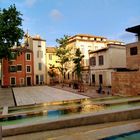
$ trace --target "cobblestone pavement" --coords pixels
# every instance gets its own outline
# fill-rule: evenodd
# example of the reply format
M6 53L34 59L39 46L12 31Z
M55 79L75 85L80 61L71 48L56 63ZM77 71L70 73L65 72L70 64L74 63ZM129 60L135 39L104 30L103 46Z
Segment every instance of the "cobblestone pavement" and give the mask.
M22 105L36 104L40 103L56 101L69 100L85 98L87 98L87 96L80 95L67 91L51 87L47 86L33 86L35 87L31 86L33 87L23 87L13 88L14 93L17 105L17 106Z
M13 97L11 88L0 88L0 107L7 106L15 106L14 100Z

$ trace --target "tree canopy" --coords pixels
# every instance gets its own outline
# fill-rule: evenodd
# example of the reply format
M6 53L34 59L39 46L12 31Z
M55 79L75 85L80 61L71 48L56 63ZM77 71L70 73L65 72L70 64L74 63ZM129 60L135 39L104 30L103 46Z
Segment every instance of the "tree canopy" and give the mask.
M57 55L59 59L58 62L60 65L58 68L61 73L63 78L64 78L64 72L68 70L67 69L65 66L65 62L66 64L70 59L70 54L71 56L70 52L70 48L68 48L66 47L68 42L69 36L65 35L63 36L65 37L58 39L56 39L56 41L59 45L56 50L56 55Z
M75 65L74 72L76 72L76 73L78 80L78 81L82 80L82 76L81 71L82 73L82 67L81 62L84 56L83 54L82 56L80 49L78 48L75 53L75 58L73 58L73 61Z
M20 41L19 40L23 38L24 32L22 28L21 29L22 23L22 17L21 19L22 14L18 11L17 10L15 5L11 5L8 9L3 8L5 9L0 10L0 59L5 58L6 58L10 59L11 57L11 49L9 49L15 45L15 42L18 46L20 45Z

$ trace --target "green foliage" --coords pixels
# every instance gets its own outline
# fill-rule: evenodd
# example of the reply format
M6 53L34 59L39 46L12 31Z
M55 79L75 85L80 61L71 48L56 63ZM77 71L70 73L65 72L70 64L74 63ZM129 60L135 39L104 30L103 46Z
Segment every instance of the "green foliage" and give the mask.
M81 71L82 73L82 67L81 62L84 56L83 54L82 56L80 49L79 48L76 50L75 57L73 60L73 61L75 65L74 73L75 71L78 78L78 81L82 80L82 76Z
M59 45L56 50L56 54L58 57L59 58L58 63L60 63L60 66L58 68L61 73L64 79L64 71L67 71L67 67L66 69L65 65L68 61L69 63L70 58L70 54L71 56L70 51L71 49L70 48L66 48L68 41L69 36L65 35L63 36L65 37L58 39L56 39L56 41Z
M23 38L24 33L20 26L22 25L22 17L21 19L22 14L18 11L17 10L15 6L16 5L12 5L7 9L0 10L0 59L5 58L3 57L10 59L11 57L11 50L10 48L14 46L16 42L19 47L20 43L19 40Z
M52 79L57 75L56 71L56 67L55 66L50 64L50 68L48 72L49 75Z
M66 48L67 42L70 36L66 35L63 36L65 37L58 39L56 39L56 41L59 45L59 47Z

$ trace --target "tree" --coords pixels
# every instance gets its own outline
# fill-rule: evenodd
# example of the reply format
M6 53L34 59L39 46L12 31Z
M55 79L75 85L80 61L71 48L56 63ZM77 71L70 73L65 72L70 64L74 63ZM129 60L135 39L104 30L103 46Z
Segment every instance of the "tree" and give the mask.
M5 58L11 59L9 58L13 57L11 55L11 49L9 49L15 45L16 42L17 46L21 45L20 44L19 40L23 38L24 33L21 27L22 23L22 17L21 19L22 14L18 11L17 10L15 5L12 5L7 9L0 10L0 59Z
M54 84L54 79L57 75L56 69L55 65L50 64L50 67L48 73L51 78L52 82L53 83L49 82L52 84Z
M73 61L75 65L74 72L76 72L77 78L78 78L78 82L81 82L82 80L82 76L81 71L82 73L82 67L81 62L84 56L85 55L82 55L80 50L79 47L76 51L75 56L75 58L73 58Z
M66 47L68 43L69 36L65 35L63 36L65 37L58 39L56 39L56 41L59 45L56 50L56 55L58 56L59 60L57 61L60 65L58 68L62 76L62 84L64 81L64 72L68 71L67 70L66 66L65 65L66 63L70 61L70 54L71 56L70 51L71 49Z

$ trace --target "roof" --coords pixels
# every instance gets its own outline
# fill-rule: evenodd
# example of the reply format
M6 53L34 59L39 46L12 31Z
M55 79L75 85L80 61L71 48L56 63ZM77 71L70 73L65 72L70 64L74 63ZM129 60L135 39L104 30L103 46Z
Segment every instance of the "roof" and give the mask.
M47 47L46 49L46 53L56 53L56 48L54 47Z
M35 40L40 41L46 41L46 40L39 38L34 37L31 39Z
M90 34L79 34L75 35L69 38L70 39L74 38L78 36L83 37L91 37L96 38L94 37L98 38L102 38L107 39L105 37L92 35Z
M107 40L107 44L122 45L125 45L125 43L117 40Z
M106 51L109 47L105 47L97 50L91 51L89 51L89 55L90 54L102 51Z
M101 48L97 50L91 51L89 51L89 54L95 53L108 50L110 48L114 48L125 49L125 45L120 45L114 44L116 45L113 44L109 44L111 45L107 45L107 47Z
M26 52L32 52L32 50L26 47L18 47L16 48L11 48L12 52L13 51Z
M125 30L128 32L140 34L140 25L138 25L136 26L130 27Z

